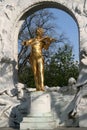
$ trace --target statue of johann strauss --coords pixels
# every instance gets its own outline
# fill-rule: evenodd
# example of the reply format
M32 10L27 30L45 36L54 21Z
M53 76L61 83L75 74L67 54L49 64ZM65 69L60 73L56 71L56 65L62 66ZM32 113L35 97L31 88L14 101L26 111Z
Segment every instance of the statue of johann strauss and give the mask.
M44 31L42 28L37 28L36 33L36 37L23 42L22 45L29 46L30 44L31 48L31 51L29 60L34 74L34 78L37 92L38 91L42 91L46 90L44 88L44 59L42 54L42 50L43 48L47 50L52 42L55 42L55 39L51 38L47 36L43 37Z

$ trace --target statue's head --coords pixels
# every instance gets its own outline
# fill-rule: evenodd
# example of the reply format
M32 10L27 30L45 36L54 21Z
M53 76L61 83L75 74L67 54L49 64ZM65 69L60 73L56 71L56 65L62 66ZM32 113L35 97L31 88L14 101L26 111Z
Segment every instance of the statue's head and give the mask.
M44 32L43 28L37 28L36 33L37 36L43 36Z

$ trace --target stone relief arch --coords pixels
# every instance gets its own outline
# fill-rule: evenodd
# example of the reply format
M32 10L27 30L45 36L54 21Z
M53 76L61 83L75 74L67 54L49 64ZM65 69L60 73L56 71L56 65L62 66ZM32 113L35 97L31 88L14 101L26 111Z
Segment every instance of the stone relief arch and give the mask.
M78 27L80 42L80 50L81 70L79 75L78 82L82 82L86 80L87 74L87 62L86 64L87 58L87 15L87 0L68 0L68 3L67 0L31 0L33 1L29 0L1 0L0 3L0 100L1 98L0 103L3 104L7 104L7 110L9 106L8 106L9 104L11 108L20 104L20 101L17 100L17 98L12 98L8 90L13 90L13 87L14 89L16 83L18 83L17 72L17 66L18 48L18 34L21 26L27 16L40 9L49 7L61 9L63 10L72 16L76 22ZM1 109L1 114L8 114L7 112ZM2 125L4 124L0 123L0 127L4 126ZM11 102L8 101L12 100L11 101ZM2 122L7 122L5 121L4 121Z
M18 48L16 44L15 43L17 43L17 36L19 32L21 26L26 18L33 13L43 8L43 9L46 8L53 8L60 9L68 13L73 19L76 23L77 24L77 28L79 28L78 22L74 14L70 9L63 5L57 2L48 1L50 2L46 1L45 2L41 2L34 4L34 5L22 10L22 11L19 15L18 19L17 19L16 23L13 33L14 33L13 37L16 33L15 39L16 37L16 42L13 44L15 44L15 46L16 50L15 48L16 53L14 54L16 54L16 58L17 58L18 52ZM15 29L16 28L17 26L17 29Z
M2 27L0 28L1 32L0 37L1 35L1 44L0 53L1 51L0 58L2 63L6 62L6 58L9 63L8 62L8 66L11 66L7 68L10 70L10 74L8 72L6 73L7 77L6 76L5 81L7 80L6 78L10 75L9 82L14 85L16 81L17 83L17 63L18 47L17 43L19 30L23 22L26 17L34 12L43 8L57 8L63 10L69 14L71 16L72 16L75 21L76 21L78 29L80 36L80 51L82 51L84 47L85 49L87 39L86 38L86 18L86 10L87 6L85 5L84 7L84 3L86 3L86 1L82 1L82 0L80 2L77 0L72 1L70 0L67 3L66 0L54 0L56 1L50 0L43 0L39 1L37 0L33 0L33 2L29 0L17 0L15 1L9 0L8 4L6 1L0 2L1 6L0 7L2 11L2 14L0 14L2 16L3 13L3 19L1 19L1 23ZM82 72L79 79L84 79L83 73ZM83 65L82 64L81 69L83 69ZM4 25L6 24L7 26ZM11 62L14 61L16 62ZM1 67L2 69L2 66Z

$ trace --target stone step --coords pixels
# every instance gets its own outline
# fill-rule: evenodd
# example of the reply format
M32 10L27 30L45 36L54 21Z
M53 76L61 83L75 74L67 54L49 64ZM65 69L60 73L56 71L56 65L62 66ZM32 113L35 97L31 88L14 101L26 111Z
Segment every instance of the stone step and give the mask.
M50 117L25 117L23 118L23 122L51 122L55 120L52 116Z
M56 125L54 126L54 122L40 122L38 123L38 122L33 122L33 123L26 123L24 122L24 123L23 122L20 124L20 130L46 130L47 128L48 130L53 130L53 128L55 128L56 127ZM57 124L55 123L55 124Z
M45 113L41 112L43 113L39 112L35 112L37 113L28 113L30 114L26 117L34 117L32 116L36 117L34 116L39 117L48 117L51 116L49 117L53 116L52 112L47 112Z

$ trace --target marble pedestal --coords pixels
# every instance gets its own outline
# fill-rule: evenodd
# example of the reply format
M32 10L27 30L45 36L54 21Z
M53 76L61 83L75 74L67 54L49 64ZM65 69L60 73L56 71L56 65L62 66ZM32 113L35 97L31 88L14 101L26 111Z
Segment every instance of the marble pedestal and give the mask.
M20 130L43 130L48 129L48 130L56 128L56 121L55 121L53 116L51 112L51 102L49 93L39 91L37 92L31 92L30 98L31 97L30 112L28 116L23 118L23 120L20 124Z

